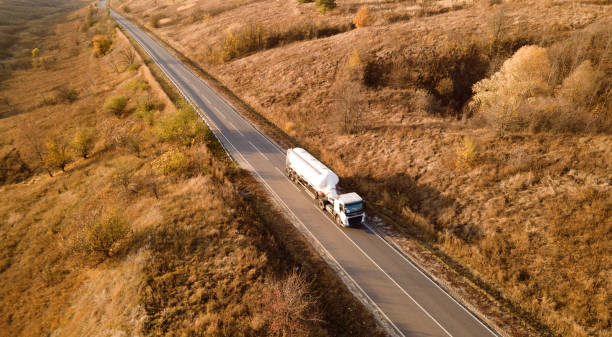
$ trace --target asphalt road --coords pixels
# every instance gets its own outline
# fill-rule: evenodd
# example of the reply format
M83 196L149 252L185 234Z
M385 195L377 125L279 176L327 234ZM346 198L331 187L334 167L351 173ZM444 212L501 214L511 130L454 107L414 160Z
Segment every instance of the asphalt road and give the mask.
M338 227L328 216L316 207L313 199L291 182L284 174L285 152L263 135L219 96L204 82L164 48L136 26L112 11L114 18L145 50L180 91L196 108L230 155L240 166L250 171L267 190L270 195L286 208L294 223L312 236L314 242L321 245L331 261L339 266L346 279L352 280L356 287L381 315L390 322L389 326L400 336L443 336L460 337L497 336L494 332L443 290L395 248L368 227L346 229Z

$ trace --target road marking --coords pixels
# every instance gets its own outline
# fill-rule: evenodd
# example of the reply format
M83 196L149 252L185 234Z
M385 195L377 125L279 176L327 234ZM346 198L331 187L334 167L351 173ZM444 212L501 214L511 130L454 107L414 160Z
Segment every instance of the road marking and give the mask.
M397 287L409 298L431 319L450 337L453 337L435 318L414 299L406 290L402 287L382 268L358 245L341 229L321 210L317 207L313 205L315 209L319 211L333 224L335 228L343 234L348 240L352 242L359 251L365 256L384 274L389 278L392 282Z
M477 321L490 332L493 336L500 336L489 327L489 326L482 322L482 320L460 303L444 289L434 280L429 276L422 271L413 261L408 258L395 247L386 240L382 236L378 231L368 226L364 221L363 225L365 226L396 253L399 256L408 263L423 276L429 280L442 292L446 295L454 302Z
M266 160L270 161L271 160L251 142L249 140L249 144L254 148L255 148L258 153L263 156Z
M226 122L235 130L233 131L237 131L243 138L244 136L244 135L232 122L228 121Z

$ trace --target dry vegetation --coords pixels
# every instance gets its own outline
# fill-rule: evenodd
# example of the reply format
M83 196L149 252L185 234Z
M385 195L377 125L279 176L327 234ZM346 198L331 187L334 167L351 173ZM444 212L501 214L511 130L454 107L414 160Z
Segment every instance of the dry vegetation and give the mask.
M0 336L86 336L183 335L229 336L340 335L383 336L372 316L350 295L349 291L292 227L266 202L253 179L227 161L205 125L188 105L162 90L167 84L156 82L159 71L148 67L149 59L141 60L104 11L89 7L44 22L56 33L39 38L15 42L27 46L28 58L49 56L55 63L11 71L0 87L5 103L0 108ZM56 45L52 50L41 46Z
M313 3L296 1L158 1L154 7L144 0L116 0L131 9L126 14L146 26L180 52L211 73L267 119L288 133L297 143L310 149L338 172L349 187L365 195L371 205L394 212L404 232L462 266L496 297L506 300L544 334L568 336L610 336L611 327L612 185L612 23L610 1L373 1L337 0L337 7L322 15ZM323 35L306 34L271 45L266 42L270 36L289 36L296 24L347 28ZM170 19L156 29L147 20L154 16ZM229 44L230 56L218 56Z

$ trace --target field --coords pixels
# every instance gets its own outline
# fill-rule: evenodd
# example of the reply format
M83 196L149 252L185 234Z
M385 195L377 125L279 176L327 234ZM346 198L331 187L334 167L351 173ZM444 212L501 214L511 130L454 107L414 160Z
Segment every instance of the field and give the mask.
M141 57L104 11L82 2L62 2L66 8L38 6L38 2L25 3L37 17L37 21L19 11L20 2L3 2L1 16L24 19L15 21L12 28L23 32L4 49L3 65L21 65L7 68L0 86L0 281L0 336L160 336L164 335L249 336L308 335L325 336L383 336L374 318L351 294L334 273L290 224L269 205L253 178L229 162L205 125L168 85L148 60Z
M472 280L503 301L544 335L577 336L610 336L612 325L610 301L612 252L612 75L612 21L610 1L375 1L337 0L337 7L322 13L316 3L290 1L168 1L118 0L113 3L122 14L136 20L217 79L284 133L284 137L316 154L340 174L346 188L355 189L367 199L371 208L398 218L396 229L462 268Z

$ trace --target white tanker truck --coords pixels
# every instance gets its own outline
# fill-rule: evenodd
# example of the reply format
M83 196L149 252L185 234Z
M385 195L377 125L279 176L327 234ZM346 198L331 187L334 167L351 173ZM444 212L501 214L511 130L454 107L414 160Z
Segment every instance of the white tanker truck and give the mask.
M286 172L290 179L297 184L305 187L315 199L315 201L320 209L328 211L334 217L336 224L346 227L355 226L360 224L365 220L364 203L361 197L355 192L338 195L336 189L339 179L337 175L322 163L305 150L301 148L294 148L287 151L286 162Z

